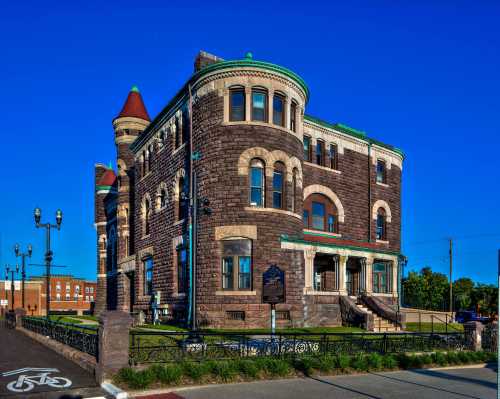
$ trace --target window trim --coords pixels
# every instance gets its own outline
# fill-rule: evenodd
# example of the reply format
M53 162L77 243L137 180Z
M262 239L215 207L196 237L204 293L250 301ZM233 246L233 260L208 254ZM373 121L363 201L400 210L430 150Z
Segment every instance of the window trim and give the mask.
M241 122L246 120L246 95L245 88L243 87L235 87L229 89L229 121L232 122ZM242 119L233 119L233 109L232 96L236 93L241 93L243 96L243 106Z
M269 117L268 112L269 104L268 106L269 98L268 100L269 95L267 90L262 88L252 88L251 91L251 121L256 122L260 122L269 123ZM257 119L255 119L254 114L254 93L264 94L264 116L263 120Z
M273 98L272 111L273 112L272 119L272 124L278 126L285 127L286 105L286 96L278 92L274 92L273 94ZM281 119L280 123L275 123L275 116L277 112L275 106L275 99L279 99L281 101L282 107L281 115Z
M376 168L376 182L378 183L387 184L387 165L384 159L377 159ZM379 165L382 165L382 169L379 174Z
M264 208L266 205L265 196L266 198L266 180L265 171L266 167L265 162L258 158L254 158L250 161L249 176L249 202L250 206L255 207ZM252 189L258 186L253 186L252 181L252 172L254 168L256 169L260 169L261 177L261 183L258 189L261 190L261 205L252 202ZM261 166L253 165L259 162Z
M221 248L220 277L220 287L223 292L252 292L254 287L253 280L254 273L253 258L253 240L245 237L236 237L232 238L226 238L220 241ZM250 254L241 254L225 255L224 248L224 243L235 240L248 241L250 246ZM250 286L247 288L240 287L240 258L249 258L250 264L250 274L249 278ZM226 273L224 273L224 264L226 259L232 259L232 288L224 288L224 284Z
M339 234L339 214L336 204L329 198L323 194L319 193L312 193L304 200L303 207L303 213L304 229L319 232L319 231L332 234ZM324 206L324 210L323 223L324 229L320 230L313 227L313 203L320 203ZM330 215L334 217L333 231L329 231L329 225L328 221ZM305 211L308 215L307 221L306 218Z

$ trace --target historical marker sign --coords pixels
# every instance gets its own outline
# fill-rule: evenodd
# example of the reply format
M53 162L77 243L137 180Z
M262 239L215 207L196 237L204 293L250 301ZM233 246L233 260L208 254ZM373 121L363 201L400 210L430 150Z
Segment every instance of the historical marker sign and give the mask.
M285 288L285 274L276 264L272 264L263 274L263 302L272 304L283 303L286 301Z

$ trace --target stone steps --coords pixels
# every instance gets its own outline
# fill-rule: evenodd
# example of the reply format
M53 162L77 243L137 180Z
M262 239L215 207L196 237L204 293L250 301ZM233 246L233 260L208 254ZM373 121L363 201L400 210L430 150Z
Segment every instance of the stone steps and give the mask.
M388 332L396 332L401 330L399 326L392 322L380 316L374 312L364 305L357 303L357 307L364 312L369 314L373 314L374 323L373 332L381 332L379 333Z

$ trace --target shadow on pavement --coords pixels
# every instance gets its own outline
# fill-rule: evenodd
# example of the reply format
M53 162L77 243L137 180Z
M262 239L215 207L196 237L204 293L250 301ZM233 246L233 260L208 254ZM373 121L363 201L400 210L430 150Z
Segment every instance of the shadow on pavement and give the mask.
M398 382L422 387L456 395L467 398L476 399L482 399L482 398L442 388L422 383L414 382L392 376L385 375L376 373L369 373L379 377ZM455 376L442 372L435 372L440 375L434 375L435 377L443 379L450 380ZM432 375L420 370L406 370L408 371L423 375ZM457 378L465 381L469 379L463 377L461 378Z
M496 389L497 385L496 383L486 381L479 379L461 376L456 375L445 372L447 371L431 370L422 370L408 370L421 375L427 375L439 378L444 378L448 380L460 381L468 383L471 383L484 386L488 388ZM489 366L485 368L491 369L494 372L496 372L496 367Z
M310 376L309 379L313 380L341 389L364 396L365 397L373 399L383 399L383 398L376 396L350 388L340 385L334 383L329 381L324 380L320 378Z

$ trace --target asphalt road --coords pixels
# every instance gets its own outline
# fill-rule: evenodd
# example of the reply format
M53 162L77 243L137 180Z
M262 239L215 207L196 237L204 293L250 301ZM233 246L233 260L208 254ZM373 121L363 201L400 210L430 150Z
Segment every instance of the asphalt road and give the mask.
M105 392L100 389L91 375L77 365L19 332L5 328L0 328L0 398L50 399L66 399L87 398L105 396ZM19 390L28 388L32 385L33 389L23 392L14 392L8 388L8 384L19 379L22 375L30 377L43 374L45 372L48 378L44 381L40 378L33 378L42 384L25 382L11 388ZM15 374L3 375L9 372L27 368L28 369ZM49 371L39 370L28 370L30 368L49 369ZM54 387L47 384L52 383Z
M175 393L184 399L222 399L226 398L253 399L269 398L276 399L323 399L327 398L358 399L436 399L496 399L496 371L489 368L468 368L470 369L402 371L345 376L309 378L290 380L267 381L200 388L179 391Z

